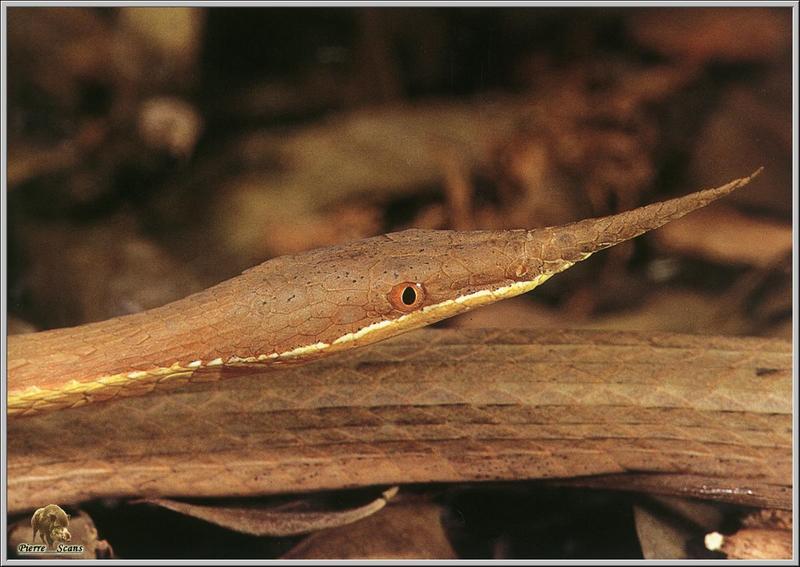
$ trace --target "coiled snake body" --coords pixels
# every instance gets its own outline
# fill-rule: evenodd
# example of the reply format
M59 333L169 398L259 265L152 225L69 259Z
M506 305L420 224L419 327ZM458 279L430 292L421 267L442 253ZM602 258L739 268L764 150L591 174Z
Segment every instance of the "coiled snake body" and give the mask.
M248 369L313 360L321 356L388 338L441 320L473 308L524 293L594 253L661 226L711 202L748 183L758 172L722 186L610 216L534 230L474 231L409 230L300 254L272 259L214 287L156 309L77 327L10 337L8 347L9 388L7 409L12 417L75 407L120 396L145 394L162 385L244 374Z

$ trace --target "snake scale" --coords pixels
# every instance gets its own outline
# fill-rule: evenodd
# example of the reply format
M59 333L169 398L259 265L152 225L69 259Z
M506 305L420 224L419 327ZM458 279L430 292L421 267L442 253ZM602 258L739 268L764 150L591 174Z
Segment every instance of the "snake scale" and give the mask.
M146 394L161 386L231 376L289 363L304 363L332 353L370 344L490 303L530 291L558 273L601 250L643 234L698 209L748 183L759 171L721 186L609 216L531 230L465 231L408 230L294 255L275 258L204 291L152 310L76 327L10 337L8 345L8 413L13 417L75 407L116 397Z
M412 230L270 260L226 282L163 307L102 322L8 338L9 512L35 508L40 501L77 502L92 498L128 496L238 496L412 482L558 478L588 485L697 496L751 505L785 508L791 506L791 348L780 341L604 333L466 332L435 330L396 336L473 308L524 293L596 252L662 226L747 184L758 172L725 185L607 217L533 230L455 232ZM323 357L390 338L394 339L338 357Z

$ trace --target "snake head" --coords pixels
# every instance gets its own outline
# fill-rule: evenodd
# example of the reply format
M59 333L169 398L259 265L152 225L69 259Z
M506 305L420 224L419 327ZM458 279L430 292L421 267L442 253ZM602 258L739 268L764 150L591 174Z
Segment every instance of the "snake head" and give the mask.
M274 324L276 318L285 318L303 337L278 347L288 353L301 346L303 340L326 346L322 350L331 352L360 344L366 344L444 319L478 306L528 291L571 264L564 260L542 261L537 241L527 230L463 232L413 229L282 259L279 271L271 272L271 281L281 281L268 297L261 300L267 312L260 314ZM293 274L289 280L284 279L287 273ZM274 260L268 269L276 268ZM295 310L289 306L297 301Z

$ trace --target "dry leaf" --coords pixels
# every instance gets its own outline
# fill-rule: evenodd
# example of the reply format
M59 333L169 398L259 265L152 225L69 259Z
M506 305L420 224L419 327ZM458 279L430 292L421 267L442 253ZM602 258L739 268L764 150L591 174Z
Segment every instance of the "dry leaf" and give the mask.
M419 502L391 504L380 513L348 526L325 531L311 535L285 555L281 559L453 559L457 558L443 530L441 523L441 507L431 503Z
M791 225L745 215L726 205L720 204L697 212L654 232L653 237L669 251L700 258L713 262L754 266L763 268L772 265L776 259L784 255L792 249L792 229Z
M633 507L637 532L642 550L645 559L676 559L707 558L698 554L697 543L707 531L720 528L723 516L719 507L707 502L660 496L651 496L640 501Z
M396 487L383 492L381 496L364 505L343 510L303 510L304 506L281 507L267 506L263 507L256 503L251 503L246 506L210 505L201 505L160 498L151 498L138 501L169 509L179 513L198 518L225 528L250 535L279 537L302 534L350 524L380 511L397 492Z

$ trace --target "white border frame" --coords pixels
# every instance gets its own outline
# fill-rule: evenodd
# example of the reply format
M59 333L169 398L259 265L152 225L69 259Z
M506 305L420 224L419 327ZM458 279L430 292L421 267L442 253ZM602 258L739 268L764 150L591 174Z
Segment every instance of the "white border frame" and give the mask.
M793 65L792 123L793 167L793 397L793 442L796 449L798 440L798 185L798 76L798 1L686 1L664 2L621 1L603 2L579 1L564 2L486 1L388 1L384 2L366 1L312 1L302 2L280 1L227 2L155 1L132 2L82 1L45 2L3 1L0 13L0 36L2 47L0 52L2 107L0 114L2 149L0 157L0 174L2 181L0 200L2 231L0 246L2 309L0 316L0 329L2 336L0 359L2 398L0 433L4 442L0 462L0 493L3 497L0 524L2 530L0 556L3 564L16 565L43 565L43 559L7 559L7 472L6 449L7 422L6 353L7 331L7 134L6 129L7 119L7 51L7 7L111 7L126 6L147 7L170 6L205 7L222 6L311 7L362 7L366 6L403 7L616 7L732 7L765 6L792 8ZM183 565L246 564L278 563L317 564L315 560L131 560L114 559L103 563L121 565L147 563ZM753 564L779 564L792 565L798 560L798 455L795 449L793 456L793 526L794 559L783 561L749 561ZM360 560L326 561L332 564L451 564L455 563L484 564L484 560L400 560L382 561ZM606 560L558 561L565 565L606 565L629 564L675 565L687 563L682 561ZM495 564L548 564L554 561L532 560L494 560ZM69 560L71 565L91 564L89 560ZM728 563L730 560L714 560L705 563Z

